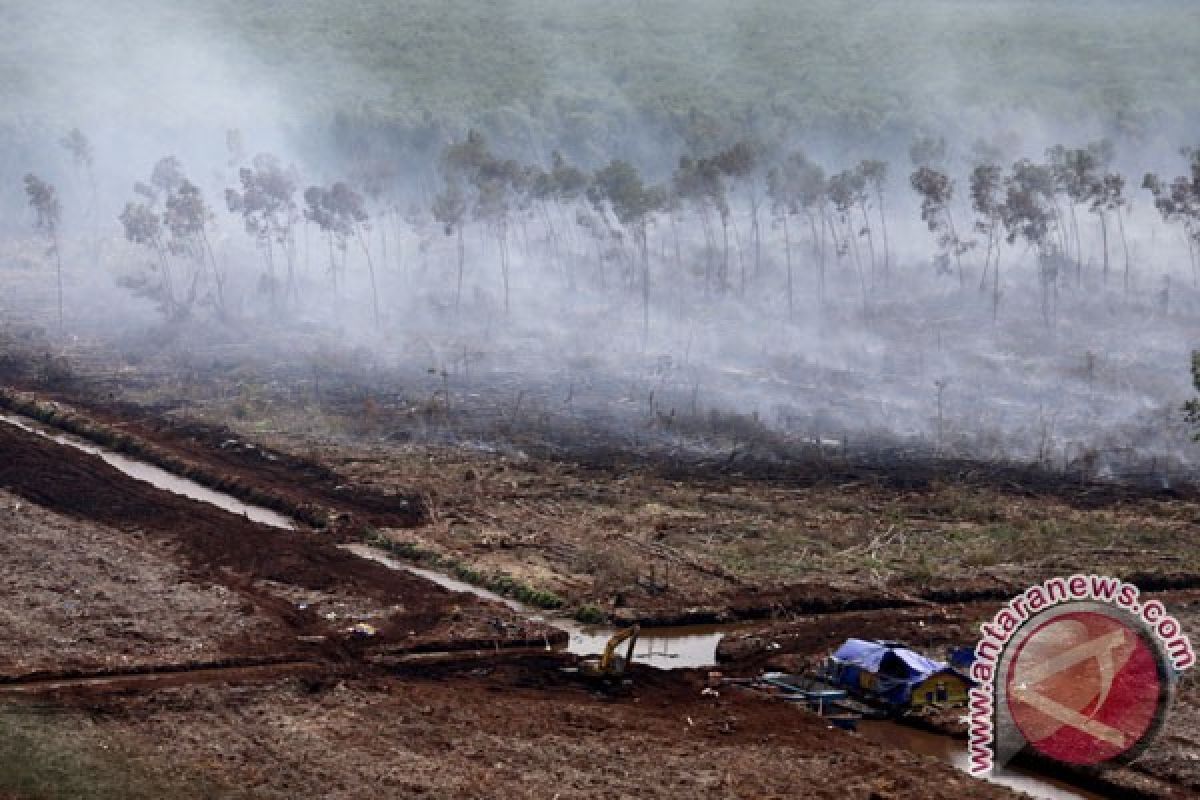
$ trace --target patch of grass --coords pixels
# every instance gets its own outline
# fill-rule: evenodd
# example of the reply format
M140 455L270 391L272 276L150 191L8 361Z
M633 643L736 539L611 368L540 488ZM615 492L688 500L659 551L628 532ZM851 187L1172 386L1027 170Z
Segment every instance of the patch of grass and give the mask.
M157 773L115 748L88 746L67 730L67 725L57 726L55 718L11 708L0 710L0 794L10 794L30 800L130 800L166 798L206 798L238 796L197 776L181 774L176 765Z
M597 606L592 604L586 604L576 609L573 616L576 621L585 624L600 624L606 621L607 616L603 610Z
M531 586L504 572L486 574L455 558L437 553L412 542L396 542L374 529L368 527L363 534L363 540L369 545L401 558L453 576L462 581L517 600L528 605L543 609L559 609L565 604L563 598L553 592Z

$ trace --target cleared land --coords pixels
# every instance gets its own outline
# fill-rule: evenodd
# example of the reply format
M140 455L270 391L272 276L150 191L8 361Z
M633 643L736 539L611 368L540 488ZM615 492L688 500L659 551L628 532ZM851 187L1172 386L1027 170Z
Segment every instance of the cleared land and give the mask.
M413 651L539 645L546 633L509 611L352 557L335 544L363 538L400 542L399 554L463 566L482 579L500 574L564 600L566 613L587 608L621 621L772 617L721 646L727 675L810 665L848 634L900 637L932 651L973 641L975 628L1015 586L1066 569L1092 568L1144 580L1192 627L1196 600L1190 556L1194 503L1186 489L1165 493L1026 476L876 470L831 463L783 474L666 463L629 454L606 463L385 441L376 436L262 433L248 420L235 431L205 424L203 408L181 415L99 399L71 382L36 395L67 427L126 436L125 445L198 478L225 476L227 489L270 498L330 522L324 530L281 532L136 484L96 460L11 428L0 428L0 518L6 521L5 551L38 570L5 573L5 589L30 621L3 629L12 645L41 641L29 663L10 661L9 680L39 672L105 673L127 659L142 670L182 665L183 674L153 685L72 685L51 690L53 717L35 717L16 699L5 719L22 729L30 752L63 754L72 767L151 786L171 781L176 764L211 793L285 797L304 786L323 795L353 797L371 789L434 796L611 796L615 790L666 797L684 787L700 796L786 796L800 786L832 796L887 797L1003 794L971 782L945 765L837 732L793 709L725 688L717 699L702 694L704 676L638 669L632 694L606 698L558 671L570 658L521 654L481 661L467 653L442 665L404 666L395 657ZM1200 790L1194 728L1200 697L1188 679L1161 747L1136 765L1090 785L1104 796L1176 797ZM13 777L18 796L53 796L69 775ZM199 673L215 663L237 668L275 659L278 672ZM9 384L30 387L19 357L10 351ZM348 628L361 620L379 628L375 637L355 637ZM31 394L9 391L6 402L29 402ZM71 606L86 577L85 605ZM118 592L117 576L137 576ZM941 729L962 734L952 718Z

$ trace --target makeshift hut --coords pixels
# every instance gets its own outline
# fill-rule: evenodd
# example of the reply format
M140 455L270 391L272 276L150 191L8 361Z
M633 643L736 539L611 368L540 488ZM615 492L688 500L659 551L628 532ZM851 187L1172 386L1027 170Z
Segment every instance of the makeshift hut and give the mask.
M937 705L946 706L965 705L971 680L946 663L929 658L896 642L857 639L851 638L835 651L825 667L825 680L868 698L894 707L916 709Z

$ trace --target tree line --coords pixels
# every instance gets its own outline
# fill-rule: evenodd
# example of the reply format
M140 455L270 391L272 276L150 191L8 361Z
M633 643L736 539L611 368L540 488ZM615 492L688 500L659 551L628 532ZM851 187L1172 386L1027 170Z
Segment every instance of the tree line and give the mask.
M868 158L833 173L800 148L766 147L749 135L716 147L702 138L657 182L626 160L614 159L590 171L552 152L546 164L527 164L495 154L482 134L474 130L442 147L437 166L438 185L404 212L402 179L393 165L363 158L346 180L305 186L298 171L270 153L245 160L239 136L232 131L226 143L237 180L224 190L224 211L237 217L262 260L258 288L279 305L296 300L299 242L309 251L311 233L324 242L331 290L338 295L354 250L361 255L371 291L371 317L378 327L383 319L376 267L388 263L388 240L398 260L400 240L429 219L454 241L454 307L461 307L469 228L479 233L497 270L505 311L512 306L513 247L532 259L534 246L542 246L538 261L561 273L569 289L585 280L603 289L620 287L639 298L644 332L650 325L652 283L656 268L664 285L692 285L707 296L742 295L776 265L789 316L796 314L802 265L811 270L818 305L827 303L829 269L839 266L852 276L868 318L877 287L892 284L897 267L888 225L899 207L891 163ZM1133 266L1126 229L1130 200L1127 181L1114 167L1113 145L1104 140L1073 148L1054 146L1037 162L1026 157L1003 165L998 154L977 147L964 180L952 175L945 140L926 136L913 141L904 170L932 242L931 268L966 287L972 267L997 316L1002 296L1002 261L1034 256L1045 322L1053 325L1060 286L1071 280L1082 284L1088 252L1081 232L1089 218L1100 237L1100 279L1106 283L1119 262L1123 289L1130 291ZM126 240L147 249L154 269L125 285L157 301L168 317L188 314L202 299L224 314L228 305L226 271L210 240L217 213L176 156L157 161L146 180L139 180L118 218ZM1140 181L1165 223L1178 229L1187 243L1193 275L1200 274L1200 148L1181 151L1190 169L1174 179L1148 174ZM25 193L57 266L60 327L62 323L61 203L55 186L32 173L25 177ZM76 129L61 140L76 168L90 175L95 155L87 137ZM767 226L783 236L767 236Z

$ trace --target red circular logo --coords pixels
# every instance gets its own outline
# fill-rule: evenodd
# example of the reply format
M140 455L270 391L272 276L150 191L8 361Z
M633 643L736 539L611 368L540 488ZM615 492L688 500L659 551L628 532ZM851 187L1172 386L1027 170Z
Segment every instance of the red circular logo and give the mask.
M1069 764L1094 765L1117 759L1134 751L1154 734L1169 688L1161 672L1159 655L1134 622L1113 611L1083 610L1065 612L1035 626L1018 642L1005 677L1006 698L1012 720L1030 746L1044 756Z

